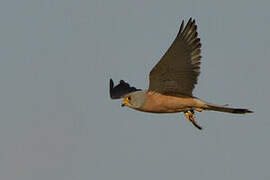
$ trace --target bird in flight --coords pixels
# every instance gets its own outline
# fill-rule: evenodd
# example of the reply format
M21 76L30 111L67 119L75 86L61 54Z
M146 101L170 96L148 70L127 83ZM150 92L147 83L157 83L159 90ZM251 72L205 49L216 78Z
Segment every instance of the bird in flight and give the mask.
M193 125L199 129L202 129L195 120L195 111L200 112L204 110L209 110L216 111L239 114L252 113L250 110L242 108L234 108L212 104L204 101L192 95L192 91L197 83L200 72L201 47L200 38L198 38L197 27L195 21L191 17L184 28L184 21L182 21L178 34L170 47L158 63L154 66L149 75L149 85L148 90L143 90L132 87L125 81L121 80L118 85L114 86L114 82L110 78L110 97L113 99L119 99L123 98L122 106L126 106L139 111L155 113L172 113L183 112L187 120L189 120Z

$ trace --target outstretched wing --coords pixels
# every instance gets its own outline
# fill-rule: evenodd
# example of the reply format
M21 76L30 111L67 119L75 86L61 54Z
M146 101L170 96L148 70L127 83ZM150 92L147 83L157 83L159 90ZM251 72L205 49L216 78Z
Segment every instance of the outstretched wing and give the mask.
M137 91L141 89L136 89L135 87L131 87L129 84L122 80L120 80L119 84L115 86L114 87L114 83L112 79L110 79L110 95L111 99L119 99L121 98L127 94L131 92Z
M194 88L197 83L198 76L200 73L200 58L201 60L200 49L201 45L200 40L198 37L197 28L195 21L190 18L187 24L184 29L184 21L182 21L179 32L176 38L170 47L165 54L161 59L151 71L149 76L150 80L149 86L149 90L158 92L164 94L176 96L186 95L188 96L192 96L192 92Z

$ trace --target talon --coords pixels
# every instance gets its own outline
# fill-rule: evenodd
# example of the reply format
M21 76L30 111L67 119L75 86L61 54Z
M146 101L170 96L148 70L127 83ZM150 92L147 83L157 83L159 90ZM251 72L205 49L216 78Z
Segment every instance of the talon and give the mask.
M203 128L197 124L195 120L195 115L193 110L185 112L184 111L185 116L194 126L200 130Z

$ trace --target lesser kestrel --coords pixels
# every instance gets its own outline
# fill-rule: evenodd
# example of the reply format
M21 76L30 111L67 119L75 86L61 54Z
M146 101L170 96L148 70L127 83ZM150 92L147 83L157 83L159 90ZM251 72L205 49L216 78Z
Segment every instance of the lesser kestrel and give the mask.
M194 20L191 17L184 28L184 21L182 21L179 32L174 41L163 57L161 59L150 72L149 79L149 86L148 90L141 90L134 87L130 87L130 85L122 80L120 82L116 87L110 78L110 95L112 99L124 98L121 106L127 106L133 109L145 112L158 113L171 113L184 112L185 116L193 125L199 129L202 128L196 123L195 118L194 111L200 112L204 110L210 110L238 114L251 113L251 110L239 108L233 108L225 106L221 106L209 103L193 96L192 93L200 73L201 45L199 37L198 39L197 27Z

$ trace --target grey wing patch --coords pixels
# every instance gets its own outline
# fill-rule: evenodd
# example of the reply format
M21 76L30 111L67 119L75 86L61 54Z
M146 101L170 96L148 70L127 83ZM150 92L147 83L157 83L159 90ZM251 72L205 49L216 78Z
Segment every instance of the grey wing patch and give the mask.
M126 95L127 94L131 92L137 91L141 90L136 88L135 87L131 87L129 84L122 80L120 80L119 84L115 86L114 87L114 83L112 79L110 79L110 95L111 99L119 99Z

